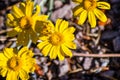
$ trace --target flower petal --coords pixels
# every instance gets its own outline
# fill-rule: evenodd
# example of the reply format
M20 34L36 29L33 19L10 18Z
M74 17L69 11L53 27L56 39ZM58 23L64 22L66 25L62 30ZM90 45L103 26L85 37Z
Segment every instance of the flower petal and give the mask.
M40 35L39 40L45 41L50 37L46 36L41 36Z
M24 70L23 69L19 71L19 75L21 79L22 80L28 80L29 78L29 77L28 73ZM14 79L13 78L13 80L14 80Z
M111 8L109 3L105 2L97 2L97 7L101 9L110 9Z
M50 51L50 57L51 59L55 59L57 57L56 48L57 47L53 46Z
M85 10L81 12L79 19L78 24L82 25L84 23L87 18L87 11Z
M15 50L12 48L4 48L3 53L4 51L4 55L8 58L9 58L13 57L14 53Z
M96 24L96 19L95 14L91 11L89 11L88 14L88 19L90 24L92 28L95 28Z
M68 28L65 30L64 30L63 34L74 33L75 32L75 28L74 27L70 27Z
M35 3L28 1L26 7L26 12L25 12L27 16L31 17L30 16L32 15L33 9L33 4Z
M38 16L40 13L40 6L38 5L36 5L36 11L33 15L33 17Z
M55 27L55 31L59 31L59 28L62 22L62 19L57 19Z
M7 60L8 58L6 56L5 57L3 53L0 53L0 61ZM1 67L1 63L0 65Z
M60 25L59 32L63 32L66 28L68 28L69 23L67 21L63 20Z
M72 57L72 53L71 50L70 50L64 45L61 46L63 52L64 52L65 55Z
M95 9L94 8L94 12L96 16L100 21L105 22L107 21L107 17L105 15L101 10Z
M48 18L48 16L46 15L39 15L41 16L37 16L37 20L42 21L46 21ZM33 17L34 19L34 16Z
M65 46L72 49L76 49L76 44L73 42L65 42Z
M49 41L43 41L45 42L41 42L36 46L40 49L41 49L50 43L47 42Z
M23 16L24 16L23 12L20 10L22 9L20 9L15 5L14 7L13 5L12 12L13 10L13 15L18 18L22 17Z
M64 39L67 43L67 41L73 41L75 39L74 34L69 34L71 33L67 34L64 33L65 37L64 35Z
M4 77L5 77L7 73L8 70L6 68L2 68L4 69L0 70L0 72L3 78Z
M13 15L9 13L8 15L7 13L7 18L11 21L15 20L14 19Z
M18 80L18 72L11 71L10 70L7 74L6 80Z
M64 60L64 55L63 55L61 50L60 52L60 46L58 46L56 50L57 50L57 54L60 61Z
M84 9L82 9L84 8L80 6L82 5L79 5L74 8L73 9L73 15L75 16L79 16Z
M47 45L42 49L41 53L45 56L47 56L50 51L50 50L52 46L53 45L49 44Z
M49 41L43 41L45 42L41 42L36 46L40 49L41 49L50 43L47 42Z
M23 47L18 53L18 57L19 57L23 56L21 55L27 52L28 50L28 48L27 47Z
M18 32L22 32L22 29L18 26L13 29Z
M20 8L25 15L25 3L23 2L20 3Z

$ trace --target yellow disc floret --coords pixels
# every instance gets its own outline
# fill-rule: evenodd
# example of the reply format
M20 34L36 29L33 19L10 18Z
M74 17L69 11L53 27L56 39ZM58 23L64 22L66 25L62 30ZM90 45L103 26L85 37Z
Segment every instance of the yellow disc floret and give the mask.
M32 18L30 17L25 16L21 18L20 21L20 27L23 29L29 29L32 25L33 21L32 23Z
M42 34L40 35L48 35L52 33L53 31L51 26L46 24L47 25L43 26L40 33Z
M85 0L84 3L84 8L87 10L94 10L96 8L96 4L97 5L95 0Z
M49 37L50 43L52 43L54 45L60 45L64 40L64 38L62 34L58 32L56 32L52 34L50 38Z
M22 62L20 58L16 56L14 56L10 59L9 59L7 64L9 68L15 71L18 71L22 66Z

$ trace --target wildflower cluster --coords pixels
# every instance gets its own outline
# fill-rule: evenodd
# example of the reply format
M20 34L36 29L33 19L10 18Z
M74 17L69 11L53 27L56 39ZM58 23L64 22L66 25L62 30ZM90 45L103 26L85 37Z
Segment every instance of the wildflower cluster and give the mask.
M18 7L17 5L16 5L12 7L11 13L7 14L7 19L6 23L8 27L12 28L13 29L6 34L10 37L12 37L16 36L17 38L17 42L16 40L17 46L17 47L22 46L24 46L20 49L16 48L6 48L2 51L4 52L0 52L0 75L3 75L1 76L6 77L6 80L20 80L18 79L24 80L28 80L29 78L29 73L34 72L34 67L36 63L34 58L33 57L34 54L33 54L31 50L29 50L27 46L29 43L29 41L32 41L35 45L37 42L37 47L40 49L41 53L45 56L49 56L51 60L52 59L56 59L58 57L59 60L65 60L63 59L67 56L72 57L72 51L69 49L76 49L76 45L74 41L75 37L74 35L75 29L74 27L69 27L69 22L65 20L59 19L57 19L55 25L48 19L48 15L40 14L40 7L39 5L35 5L33 4L35 3L30 0L26 0L25 2L21 2ZM91 28L95 28L97 23L96 24L97 19L96 19L97 17L100 21L105 22L107 21L107 17L105 15L101 10L102 9L110 9L110 5L106 2L102 2L97 0L74 0L72 1L78 4L73 10L73 15L78 18L78 24L81 25L83 25L88 19L88 21L91 26ZM38 40L41 41L38 43Z

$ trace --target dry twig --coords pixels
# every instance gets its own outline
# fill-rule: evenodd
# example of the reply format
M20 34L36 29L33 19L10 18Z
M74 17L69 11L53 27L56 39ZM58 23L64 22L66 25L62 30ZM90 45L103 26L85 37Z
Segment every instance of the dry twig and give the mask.
M119 53L115 54L117 53L112 53L100 54L91 54L79 53L74 52L73 55L74 56L87 57L94 57L99 58L112 57L120 57L120 54Z

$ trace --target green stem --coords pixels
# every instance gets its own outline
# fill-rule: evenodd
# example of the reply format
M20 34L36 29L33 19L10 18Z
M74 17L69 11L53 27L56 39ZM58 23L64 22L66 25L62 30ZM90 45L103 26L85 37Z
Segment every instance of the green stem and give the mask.
M48 13L49 19L52 13L53 8L54 0L49 0L49 11Z

